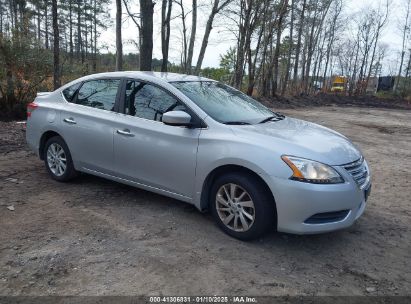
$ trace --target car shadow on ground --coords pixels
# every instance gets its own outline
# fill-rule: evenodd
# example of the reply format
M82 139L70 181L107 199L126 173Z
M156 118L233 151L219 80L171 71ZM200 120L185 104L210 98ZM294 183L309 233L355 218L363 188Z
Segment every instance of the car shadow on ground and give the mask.
M298 250L313 249L326 246L330 249L335 245L339 245L340 241L351 235L359 233L357 228L359 228L356 222L353 227L344 230L312 235L296 235L278 232L274 228L263 237L253 241L249 241L245 242L236 240L225 234L217 228L211 215L209 212L201 212L193 205L174 199L130 186L98 177L86 174L81 174L78 178L70 182L71 186L88 189L81 194L89 199L70 201L70 207L115 207L113 208L127 207L131 208L136 207L136 212L140 212L140 208L146 208L148 212L172 212L180 223L185 220L191 224L198 225L198 227L207 227L207 230L214 229L219 236L212 235L213 242L217 238L221 241L228 240L236 242L241 242L247 246L268 248L277 247L277 248L286 247ZM194 231L197 227L192 227Z

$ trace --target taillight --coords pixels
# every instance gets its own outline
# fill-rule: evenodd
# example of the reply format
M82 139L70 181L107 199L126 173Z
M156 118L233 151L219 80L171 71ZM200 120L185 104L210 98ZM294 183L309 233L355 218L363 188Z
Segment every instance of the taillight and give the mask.
M31 113L37 108L38 108L38 104L37 104L33 102L32 102L28 104L27 107L27 118L31 117Z

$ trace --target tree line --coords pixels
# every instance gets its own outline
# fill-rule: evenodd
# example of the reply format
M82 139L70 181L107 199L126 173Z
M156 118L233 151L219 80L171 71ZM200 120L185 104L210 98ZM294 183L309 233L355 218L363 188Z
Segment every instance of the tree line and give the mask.
M108 11L110 0L0 0L0 105L4 111L23 108L36 91L57 88L63 83L83 75L95 72L125 69L171 71L208 76L225 82L251 95L270 97L288 94L310 94L329 89L335 75L344 76L346 93L351 95L366 94L370 83L385 70L395 77L395 92L409 95L411 79L411 15L411 0L401 0L404 15L396 16L398 32L402 42L397 65L394 70L386 65L387 52L392 51L381 40L383 32L390 20L391 3L387 0L381 0L355 14L347 11L344 0L137 0L115 0L115 53L110 53L110 47L100 40L102 32L107 30L112 24ZM234 37L232 47L224 54L220 54L220 68L204 68L203 63L211 38L217 34L215 28ZM130 20L136 27L135 54L123 54L123 24L125 19ZM157 24L160 28L161 58L153 58L153 44L154 28ZM179 60L170 63L171 42L173 53L179 52Z
M107 29L109 17L107 10L108 0L0 0L0 110L3 116L7 117L8 113L24 113L25 104L33 99L37 91L42 90L47 91L60 86L62 82L66 82L78 76L97 71L97 59L102 47L98 45L98 39L102 31Z

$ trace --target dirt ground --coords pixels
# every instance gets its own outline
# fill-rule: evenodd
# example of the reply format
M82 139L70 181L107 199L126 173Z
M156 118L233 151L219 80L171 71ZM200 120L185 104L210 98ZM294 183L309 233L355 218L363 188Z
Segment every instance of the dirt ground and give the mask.
M260 240L246 243L230 238L217 228L210 215L199 213L194 207L178 201L92 176L84 175L71 183L61 184L48 177L43 165L24 144L24 126L13 122L0 124L0 295L274 295L411 295L411 111L346 107L318 107L311 108L280 110L285 114L326 125L348 136L361 148L369 162L373 175L373 188L365 214L350 228L343 231L313 236L297 236L273 232Z
M405 110L411 110L411 96L407 99L393 96L387 96L384 98L378 96L372 95L349 96L341 93L325 93L319 92L314 95L307 95L305 94L289 96L279 96L267 98L263 97L259 99L263 104L280 109L298 108L305 107L341 106L345 107L348 106L352 106L370 108L400 109Z

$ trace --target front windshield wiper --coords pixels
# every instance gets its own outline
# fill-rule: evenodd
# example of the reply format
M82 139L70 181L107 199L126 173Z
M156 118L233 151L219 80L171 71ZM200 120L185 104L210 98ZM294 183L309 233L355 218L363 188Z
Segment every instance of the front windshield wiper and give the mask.
M269 121L279 121L284 119L285 117L284 115L277 113L273 113L276 115L274 116L270 116L264 119L259 122L261 125L261 123L265 123Z
M230 125L250 125L250 123L242 121L225 121L227 122L223 122L223 124Z

